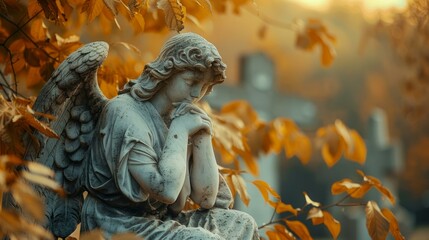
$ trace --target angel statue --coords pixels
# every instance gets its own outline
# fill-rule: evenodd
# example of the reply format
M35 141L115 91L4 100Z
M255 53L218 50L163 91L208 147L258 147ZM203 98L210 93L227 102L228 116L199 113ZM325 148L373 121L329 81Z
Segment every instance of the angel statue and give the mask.
M97 83L97 70L107 56L108 45L103 42L89 43L71 54L55 71L42 90L34 105L34 110L55 115L56 119L50 122L50 127L60 135L59 139L47 138L37 134L42 149L28 144L26 159L40 162L55 170L57 181L63 185L68 197L64 198L39 188L46 201L47 228L51 230L55 236L64 238L73 232L80 221L82 232L100 228L108 238L117 233L132 232L146 239L259 239L255 220L247 214L236 210L229 209L233 201L231 192L223 178L219 173L211 142L212 131L210 117L194 104L210 92L215 85L224 81L226 68L215 46L196 33L176 34L166 42L157 58L152 62L147 64L139 78L128 82L115 98L107 99L101 92ZM201 207L196 210L184 211L184 206L190 199ZM88 193L84 199L83 192Z

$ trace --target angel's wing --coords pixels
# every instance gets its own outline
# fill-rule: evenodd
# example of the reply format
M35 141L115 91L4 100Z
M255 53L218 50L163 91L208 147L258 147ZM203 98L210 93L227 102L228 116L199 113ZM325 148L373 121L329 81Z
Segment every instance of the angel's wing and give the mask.
M66 237L72 233L80 220L80 215L83 198L79 180L83 173L85 160L99 115L107 100L98 87L97 78L97 70L107 56L108 50L108 44L104 42L93 42L82 47L66 58L54 72L41 91L33 107L35 111L55 115L56 119L50 122L50 126L60 137L59 139L47 138L40 134L36 135L41 144L39 152L35 146L30 144L27 148L26 159L40 162L53 169L56 174L56 179L64 188L68 196L62 199L49 191L39 189L46 198L46 215L48 222L48 226L55 236Z

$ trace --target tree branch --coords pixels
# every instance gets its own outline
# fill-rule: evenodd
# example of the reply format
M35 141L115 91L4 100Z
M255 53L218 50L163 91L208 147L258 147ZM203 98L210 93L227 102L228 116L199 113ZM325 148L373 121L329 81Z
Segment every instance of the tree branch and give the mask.
M50 58L55 61L57 61L59 60L55 58L50 55L33 40L22 28L26 25L36 17L43 11L41 10L40 10L33 16L27 20L24 24L20 26L11 20L7 18L8 17L1 13L0 12L0 17L4 19L11 24L16 28L17 28L2 44L5 46L8 40L14 35L19 32L21 32L35 47L39 49L49 58Z

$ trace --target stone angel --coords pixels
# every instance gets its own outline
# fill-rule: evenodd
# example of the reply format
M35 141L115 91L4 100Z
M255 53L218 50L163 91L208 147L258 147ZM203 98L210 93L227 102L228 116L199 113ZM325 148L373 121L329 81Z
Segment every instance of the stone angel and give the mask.
M69 197L63 199L48 191L40 190L46 201L47 228L57 237L65 237L72 233L80 221L82 232L100 228L108 239L115 233L132 232L147 239L258 239L258 232L254 219L245 213L229 209L232 202L231 192L218 170L211 142L212 131L210 117L194 104L210 92L215 85L224 81L226 68L215 46L197 34L184 33L173 36L166 42L157 58L146 66L138 79L128 82L115 98L107 99L101 92L97 83L97 70L107 56L108 45L103 42L89 43L71 54L55 71L42 90L34 105L34 110L58 116L49 124L60 135L59 139L48 139L40 135L41 150L37 151L30 144L26 155L27 159L40 162L55 170L57 181L62 184ZM184 206L190 198L202 208L183 212ZM84 190L88 194L83 197Z

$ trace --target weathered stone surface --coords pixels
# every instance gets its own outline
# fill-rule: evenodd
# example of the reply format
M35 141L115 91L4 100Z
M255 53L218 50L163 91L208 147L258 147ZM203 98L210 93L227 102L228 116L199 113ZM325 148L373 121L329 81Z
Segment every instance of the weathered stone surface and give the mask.
M147 239L258 239L257 225L248 214L229 209L233 200L230 190L218 171L211 141L211 121L205 112L194 104L207 94L208 89L224 80L226 67L215 46L197 34L188 33L177 35L168 40L157 59L147 65L139 78L128 83L115 99L107 100L97 86L96 71L107 56L108 44L101 42L87 44L70 55L59 67L42 91L43 99L36 99L35 110L50 109L59 116L52 123L53 129L62 136L59 140L50 140L37 159L55 170L69 196L66 200L46 192L48 225L58 237L66 237L77 223L82 219L82 231L101 228L107 237L119 232L133 232ZM203 209L183 212L185 205L191 199ZM83 202L82 189L89 193ZM57 226L68 226L61 229Z

